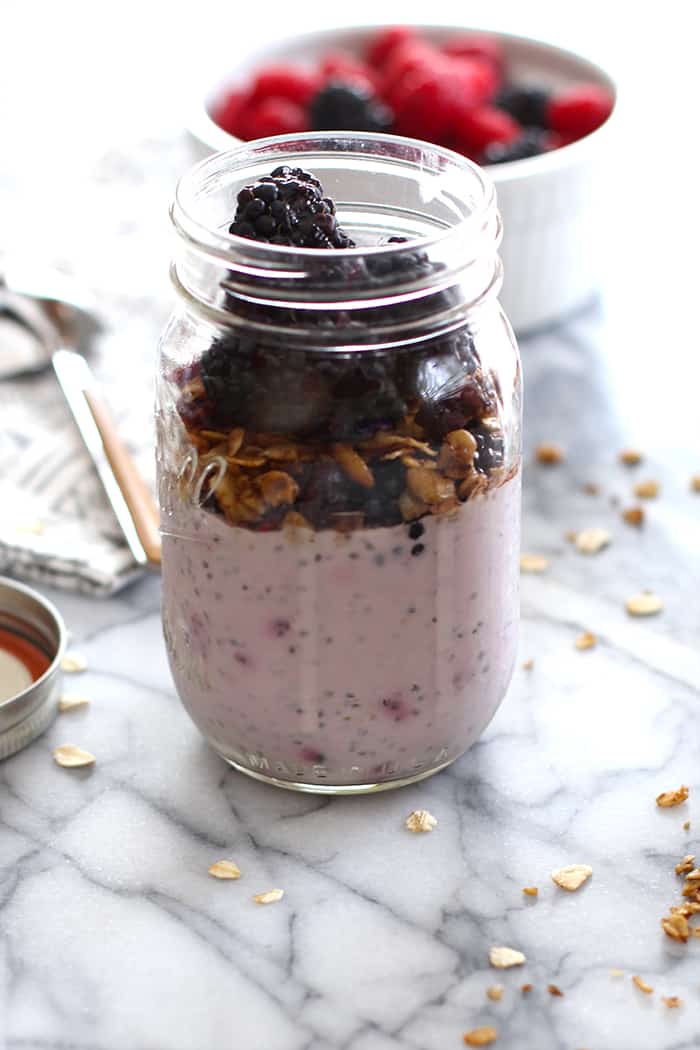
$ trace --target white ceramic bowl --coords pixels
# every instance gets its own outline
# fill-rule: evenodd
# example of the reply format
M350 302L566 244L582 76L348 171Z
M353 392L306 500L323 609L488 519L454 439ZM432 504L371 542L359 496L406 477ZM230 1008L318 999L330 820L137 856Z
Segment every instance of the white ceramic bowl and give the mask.
M615 111L601 128L577 142L537 157L488 167L495 183L505 231L501 251L506 276L500 299L515 330L521 334L560 319L592 297L597 287L599 253L598 200L605 149L617 116ZM377 26L365 26L312 32L266 44L264 48L249 51L207 85L187 125L200 155L231 148L238 140L215 124L210 115L213 105L227 89L246 83L254 72L269 62L284 61L309 65L330 49L362 54ZM577 54L536 40L500 33L509 75L515 83L538 83L555 89L586 80L617 94L612 78L593 62ZM471 31L465 26L418 27L422 35L439 44L456 33Z

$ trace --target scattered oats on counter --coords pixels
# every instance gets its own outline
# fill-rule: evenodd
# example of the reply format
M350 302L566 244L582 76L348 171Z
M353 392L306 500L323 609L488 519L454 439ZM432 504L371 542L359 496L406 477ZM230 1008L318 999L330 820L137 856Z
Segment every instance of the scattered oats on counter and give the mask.
M241 872L237 865L233 862L228 860L220 860L211 865L208 870L209 875L222 880L234 880L241 878Z
M632 981L639 990L646 994L652 994L654 990L653 987L648 984L639 975L635 975L632 977Z
M634 466L639 464L642 460L642 454L636 450L627 448L620 451L619 455L619 459L621 463L627 466Z
M592 632L586 631L577 637L575 641L575 648L578 650L587 650L595 647L597 643L597 638Z
M520 555L520 568L521 572L530 573L541 573L547 570L549 563L548 559L544 555L532 553L525 553Z
M663 602L661 598L651 592L642 592L627 599L626 604L626 609L629 615L640 617L654 615L660 612L663 608Z
M562 447L554 443L542 443L536 447L535 453L536 459L540 464L549 465L554 465L563 461L565 457L565 453Z
M283 898L284 894L284 890L277 888L254 895L253 900L258 904L265 905L277 902Z
M700 493L700 474L695 474L697 475L692 476L690 486L692 491L696 493Z
M495 1001L500 1001L503 995L504 989L503 985L498 984L487 987L487 995L490 1000Z
M622 519L628 524L634 526L641 526L644 521L645 513L642 507L633 506L626 509L622 512Z
M414 833L424 833L431 832L438 824L437 819L428 811L423 809L414 811L405 819L405 827L410 831Z
M647 480L636 484L633 490L636 497L642 499L655 499L659 493L659 483L653 480Z
M593 869L589 865L581 864L570 865L554 870L551 874L552 880L560 887L571 892L578 890L593 874Z
M611 539L611 535L606 529L593 527L582 530L577 534L575 542L576 549L581 553L588 554L592 554L597 553L609 545Z
M483 1026L464 1033L463 1040L466 1045L472 1047L482 1047L490 1045L495 1042L498 1037L497 1030L492 1026Z
M67 712L90 704L90 699L84 696L73 694L63 694L58 702L58 710L61 712Z
M661 919L661 926L667 936L673 940L686 943L689 936L689 928L686 916L676 913Z
M681 804L686 801L689 796L689 788L685 785L681 785L678 789L662 792L656 798L656 805L662 808L670 808Z
M512 948L503 946L497 946L491 948L489 952L489 960L491 965L496 968L500 968L504 969L524 964L526 960L525 955L521 952Z
M67 768L75 768L87 766L94 764L96 760L95 756L89 752L73 745L63 745L54 749L53 756L56 763L60 766Z
M686 854L682 859L675 867L675 872L677 875L686 874L692 871L694 867L695 855Z
M67 652L61 660L61 668L64 672L71 673L76 673L85 671L87 667L87 662L83 654Z
M525 895L529 897L533 897L533 898L538 896L538 888L535 886L525 886L522 891Z
M683 1004L683 1000L677 996L661 996L662 1000L669 1009L678 1008Z
M564 997L564 993L554 984L549 984L547 987L549 994L555 997Z
M534 659L530 658L522 663L522 669L528 671L533 669L535 663Z

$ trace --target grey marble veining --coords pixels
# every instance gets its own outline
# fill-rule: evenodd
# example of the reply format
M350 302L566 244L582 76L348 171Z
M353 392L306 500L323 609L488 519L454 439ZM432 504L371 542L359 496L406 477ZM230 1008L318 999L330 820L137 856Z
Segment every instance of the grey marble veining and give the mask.
M160 633L158 580L149 579L104 602L54 594L89 665L65 687L91 697L91 706L64 715L33 747L0 765L0 1047L4 1050L442 1050L460 1047L463 1031L488 1022L499 1029L497 1047L522 1050L689 1050L700 1044L700 939L678 946L663 935L658 922L681 889L672 868L682 854L697 850L698 732L696 715L700 691L700 496L690 493L689 476L700 469L695 403L698 367L683 338L693 309L680 303L671 320L638 308L644 274L629 251L623 266L639 275L635 289L611 273L604 297L560 327L523 341L526 411L523 549L548 555L549 572L522 578L521 656L509 695L482 739L448 771L411 789L360 799L321 799L269 789L231 771L202 742L174 695ZM70 269L89 274L110 325L97 366L127 434L140 441L150 412L149 369L158 328L167 311L165 209L175 172L186 162L182 146L148 143L100 161L81 187L83 206L108 226L81 225L71 242ZM622 522L634 478L653 477L663 486L640 531ZM67 772L51 762L51 748L68 741L89 748L99 759L93 770ZM585 558L564 539L566 530L608 527L614 537L608 550ZM595 875L577 894L566 894L550 883L550 869L572 862L590 863ZM623 608L627 596L648 586L664 597L665 610L653 620L631 620ZM499 973L488 966L488 948L496 943L518 947L528 956L524 968ZM532 448L547 439L567 448L567 462L550 470L533 464ZM431 835L410 835L402 823L413 808L428 808L440 822ZM236 859L244 876L236 883L216 882L206 871L221 856ZM683 782L692 787L688 804L659 811L654 796ZM626 443L642 448L648 460L633 471L618 465L617 452ZM252 902L254 892L284 887L284 901L263 909ZM596 650L577 652L573 639L588 628L600 638ZM65 231L58 221L46 234L57 262ZM641 974L656 990L648 998L631 985L631 974ZM506 987L501 1002L489 1002L485 989L496 981ZM669 1011L660 995L680 995L684 1007ZM536 902L522 896L523 885L540 887ZM601 490L591 497L581 487L592 480ZM565 997L551 998L548 983L558 984ZM526 999L518 989L526 980L535 986ZM21 186L11 194L21 212Z

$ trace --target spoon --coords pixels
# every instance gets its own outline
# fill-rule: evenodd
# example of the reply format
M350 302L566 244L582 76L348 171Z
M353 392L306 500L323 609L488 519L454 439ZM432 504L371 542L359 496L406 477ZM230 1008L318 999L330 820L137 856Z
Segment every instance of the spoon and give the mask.
M30 330L39 340L43 354L34 354L1 373L5 377L39 371L52 366L112 508L135 561L142 566L159 566L161 552L157 510L150 493L117 429L82 352L86 339L100 329L91 300L64 275L52 272L40 276L13 266L0 280L0 310Z

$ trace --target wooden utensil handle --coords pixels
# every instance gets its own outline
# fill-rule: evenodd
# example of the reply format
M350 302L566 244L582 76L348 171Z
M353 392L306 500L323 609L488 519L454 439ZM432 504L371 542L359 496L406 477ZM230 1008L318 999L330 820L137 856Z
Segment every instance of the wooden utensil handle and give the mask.
M154 565L159 565L161 560L161 547L158 512L151 494L126 446L120 437L112 417L106 405L93 390L85 390L84 395L100 434L105 451L113 472L133 519L134 525L149 562Z

